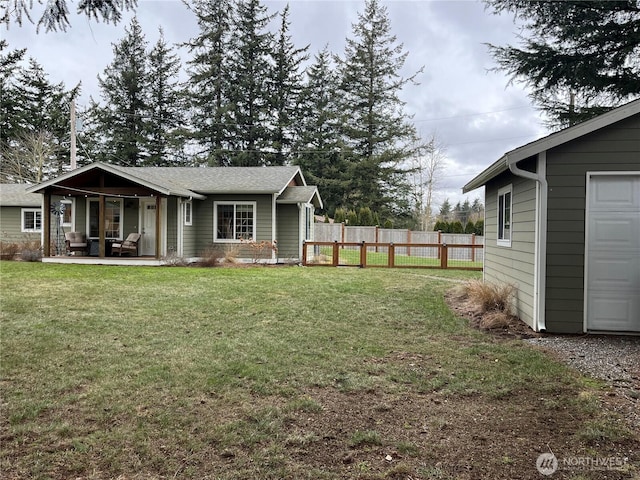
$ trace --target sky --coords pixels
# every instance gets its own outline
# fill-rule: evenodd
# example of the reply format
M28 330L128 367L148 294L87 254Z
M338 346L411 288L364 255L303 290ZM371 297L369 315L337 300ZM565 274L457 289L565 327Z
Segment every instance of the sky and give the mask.
M405 86L401 95L407 114L412 115L418 133L425 139L435 135L445 154L444 169L439 175L434 200L436 207L447 199L453 204L477 198L484 201L482 188L463 195L462 186L508 151L546 135L542 114L533 107L524 84L510 81L507 73L492 71L497 66L486 45L517 44L519 28L510 14L497 16L488 11L480 0L380 0L388 13L393 33L408 54L402 75L407 78L424 68L416 78L418 84ZM80 108L88 103L90 98L100 99L97 77L113 59L113 43L121 39L132 15L127 12L119 25L100 23L72 13L70 17L71 27L65 32L36 33L36 27L27 22L0 27L0 37L7 40L10 48L27 48L27 54L41 64L52 82L63 82L68 90L81 81L82 92L78 102ZM352 27L364 9L364 0L262 0L271 12L281 11L288 2L290 6L291 36L298 47L308 46L311 57L326 46L331 52L343 56L346 38L353 38ZM183 43L196 36L198 31L194 16L180 0L139 0L136 15L151 46L158 38L158 28L162 27L167 42L171 44ZM33 10L34 18L39 17L42 6L36 5ZM77 1L68 0L72 12Z

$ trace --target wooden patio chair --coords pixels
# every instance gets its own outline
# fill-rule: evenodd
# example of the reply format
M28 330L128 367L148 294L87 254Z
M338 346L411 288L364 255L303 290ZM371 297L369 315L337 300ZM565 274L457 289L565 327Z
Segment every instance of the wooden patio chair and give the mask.
M65 242L66 252L70 254L73 252L81 252L83 253L89 250L89 242L85 234L81 232L65 232Z
M122 242L112 243L112 255L118 254L122 257L122 253L127 253L133 255L138 256L138 243L140 239L141 235L140 233L130 233L126 239Z

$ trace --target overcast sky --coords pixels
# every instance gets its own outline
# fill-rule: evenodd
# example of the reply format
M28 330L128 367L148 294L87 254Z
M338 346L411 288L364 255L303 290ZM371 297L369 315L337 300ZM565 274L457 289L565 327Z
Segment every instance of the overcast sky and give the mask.
M489 72L496 65L484 43L500 45L517 43L518 29L510 15L496 16L486 11L481 0L382 0L387 9L393 31L408 53L404 74L407 78L424 66L424 72L417 77L419 84L405 87L402 97L419 133L428 138L433 132L446 150L446 167L441 176L435 201L439 205L446 197L453 203L465 200L460 188L504 153L547 134L540 113L533 108L522 84L509 85L509 78L503 73ZM100 99L96 78L113 59L112 44L122 37L131 15L126 13L124 21L116 26L99 23L71 14L71 28L66 32L36 33L34 25L0 27L0 35L8 41L10 48L27 48L27 54L41 64L53 82L64 82L68 89L82 81L81 107L87 104L90 96ZM289 0L292 37L298 48L309 44L311 56L326 45L330 51L343 56L346 37L353 38L352 26L364 8L364 0ZM194 17L179 0L140 0L136 15L151 46L157 39L160 25L168 43L183 43L198 34ZM280 11L288 2L262 0L271 12ZM465 196L472 202L477 196L484 200L480 189ZM33 12L39 16L41 7L36 6ZM69 1L72 12L77 2Z

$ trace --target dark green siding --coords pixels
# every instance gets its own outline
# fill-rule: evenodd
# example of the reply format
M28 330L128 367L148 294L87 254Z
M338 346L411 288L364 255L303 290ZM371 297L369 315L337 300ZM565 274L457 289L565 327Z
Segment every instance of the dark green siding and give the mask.
M640 171L640 114L627 119L547 151L548 210L547 233L546 326L548 331L559 333L583 333L584 303L585 223L586 199L586 172L611 171Z

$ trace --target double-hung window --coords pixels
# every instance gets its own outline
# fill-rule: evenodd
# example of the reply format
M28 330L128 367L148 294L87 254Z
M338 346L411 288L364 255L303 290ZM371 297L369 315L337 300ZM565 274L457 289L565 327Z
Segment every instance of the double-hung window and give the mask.
M214 202L214 237L215 241L224 242L238 242L241 240L247 240L254 239L256 228L256 202L222 202Z
M41 209L37 208L23 208L21 211L21 232L41 232L42 228L42 214Z
M511 246L512 236L512 232L511 228L512 222L512 186L511 185L501 188L498 192L497 215L498 222L497 227L497 244L503 246Z

